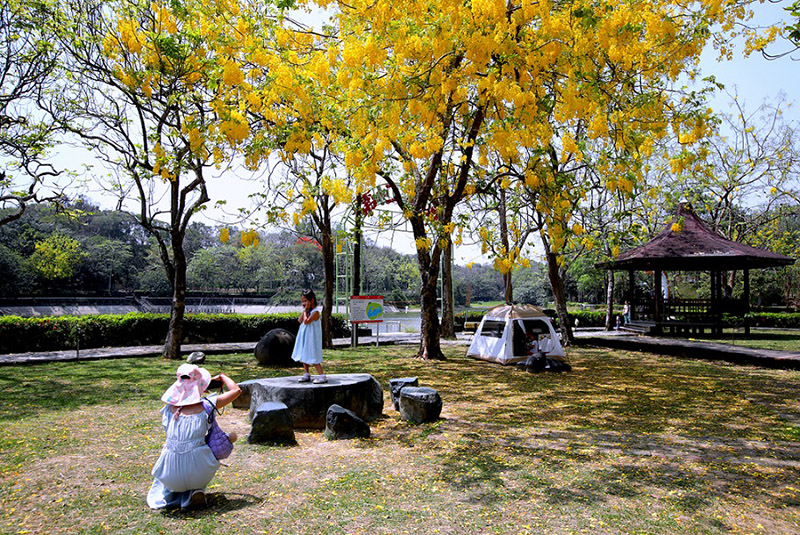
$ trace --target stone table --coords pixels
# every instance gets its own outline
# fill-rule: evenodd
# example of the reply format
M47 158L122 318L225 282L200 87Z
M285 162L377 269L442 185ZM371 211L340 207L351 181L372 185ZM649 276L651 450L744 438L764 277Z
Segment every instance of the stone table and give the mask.
M323 384L303 383L298 382L300 376L259 379L248 381L250 392L250 414L251 420L259 406L268 401L276 401L284 403L289 409L295 428L305 428L324 429L326 424L326 416L329 406L336 404L350 410L367 422L374 420L382 414L384 401L382 388L376 379L369 374L327 374L328 382Z

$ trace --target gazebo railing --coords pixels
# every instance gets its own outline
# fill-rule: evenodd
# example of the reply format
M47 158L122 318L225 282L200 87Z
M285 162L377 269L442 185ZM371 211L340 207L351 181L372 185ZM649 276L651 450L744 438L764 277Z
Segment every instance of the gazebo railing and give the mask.
M711 316L715 314L712 305L711 299L667 299L663 301L663 315L667 317L686 318Z
M719 322L723 313L742 315L747 312L746 300L728 298L714 302L710 299L665 299L660 302L660 321L667 322L673 321L684 322L698 321L703 322ZM635 304L635 317L640 320L654 321L656 316L653 301Z

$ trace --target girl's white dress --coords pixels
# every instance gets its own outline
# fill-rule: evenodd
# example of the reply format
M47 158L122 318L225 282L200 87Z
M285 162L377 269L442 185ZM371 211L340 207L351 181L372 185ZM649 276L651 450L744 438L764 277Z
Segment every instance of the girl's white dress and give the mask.
M308 324L304 322L300 324L292 354L292 359L299 362L311 365L316 364L321 364L323 359L322 350L322 337L321 314L320 306L310 312L318 311L321 315L314 321Z
M204 441L209 428L207 412L187 415L182 414L176 418L166 404L161 410L162 422L166 432L166 440L160 455L151 472L155 479L147 496L147 503L150 508L157 509L168 507L187 507L194 492L203 491L213 478L220 464ZM216 398L210 396L209 400L216 406Z

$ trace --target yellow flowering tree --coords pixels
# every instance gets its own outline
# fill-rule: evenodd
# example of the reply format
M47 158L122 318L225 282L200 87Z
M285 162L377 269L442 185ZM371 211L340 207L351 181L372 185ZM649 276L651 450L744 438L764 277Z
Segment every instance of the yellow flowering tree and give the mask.
M554 262L572 232L566 216L580 200L583 192L559 166L580 159L584 140L607 140L608 155L593 164L608 181L603 187L631 192L637 178L638 154L673 121L685 120L668 112L673 105L669 84L688 71L712 35L706 28L721 23L724 36L745 13L742 3L729 0L706 0L689 4L676 1L629 0L621 2L473 0L469 2L418 0L408 2L309 0L302 6L332 10L332 27L311 33L288 19L275 32L274 46L262 46L249 56L244 44L230 68L232 78L253 62L261 66L247 95L241 94L229 107L252 118L245 155L254 163L264 159L276 129L283 137L283 151L307 155L316 135L329 134L355 182L352 190L365 191L382 180L391 188L398 206L413 231L421 277L422 333L420 356L440 359L436 291L441 253L448 243L457 206L476 191L483 177L475 166L489 154L518 165L521 151L539 151L545 158L530 158L531 168L523 164L524 177L538 177L538 208L547 218L541 232L552 247ZM240 10L237 25L256 19Z
M31 262L39 274L46 279L68 279L74 276L78 267L87 254L82 248L81 243L70 237L62 234L52 234L45 239L36 243L34 252L31 258Z
M703 2L687 5L675 2L649 2L631 1L619 3L540 3L510 8L506 15L513 31L492 34L502 54L496 54L496 71L483 71L494 83L492 114L486 118L486 136L478 140L479 161L496 162L486 177L506 174L514 177L505 180L510 189L522 188L529 201L525 206L535 211L534 223L544 250L562 327L568 325L562 278L570 256L578 254L590 244L577 215L592 207L589 196L596 188L630 198L642 179L642 161L654 144L673 130L699 136L703 134L706 116L674 90L680 75L692 75L694 63L711 35L697 28L719 22L725 29L746 14L742 4ZM498 248L507 254L496 258L497 265L509 271L522 259L517 248L500 243Z
M248 91L242 68L234 59L242 48L252 45L252 35L258 35L259 42L269 38L270 17L263 17L259 27L231 24L231 16L239 9L236 0L217 3L128 0L110 1L81 0L63 5L50 26L61 52L64 70L48 111L64 129L75 134L112 172L121 196L132 195L142 225L158 243L160 256L173 290L170 324L163 349L166 357L179 358L185 305L187 260L184 251L185 234L192 217L210 201L206 186L208 167L226 165L234 154L243 153L242 142L249 136L250 128L242 110L226 105Z

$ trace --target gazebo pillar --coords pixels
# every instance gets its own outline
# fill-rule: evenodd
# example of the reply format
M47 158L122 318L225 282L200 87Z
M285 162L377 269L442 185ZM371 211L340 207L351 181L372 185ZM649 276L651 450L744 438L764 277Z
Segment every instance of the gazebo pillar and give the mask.
M744 301L743 312L745 314L749 313L750 309L750 286L749 269L743 269L743 297ZM744 324L745 334L748 335L750 334L750 327L749 318L744 318Z
M710 273L711 285L709 312L715 308L715 306L718 288L718 273L712 270Z
M655 306L654 313L654 318L656 322L660 322L662 319L663 299L662 294L662 272L659 270L655 270L654 273L654 285L655 289L654 302Z
M750 311L750 284L749 269L743 269L743 286L744 312L747 313Z
M628 270L629 280L629 310L631 320L636 320L636 303L635 280L635 273L633 269Z

